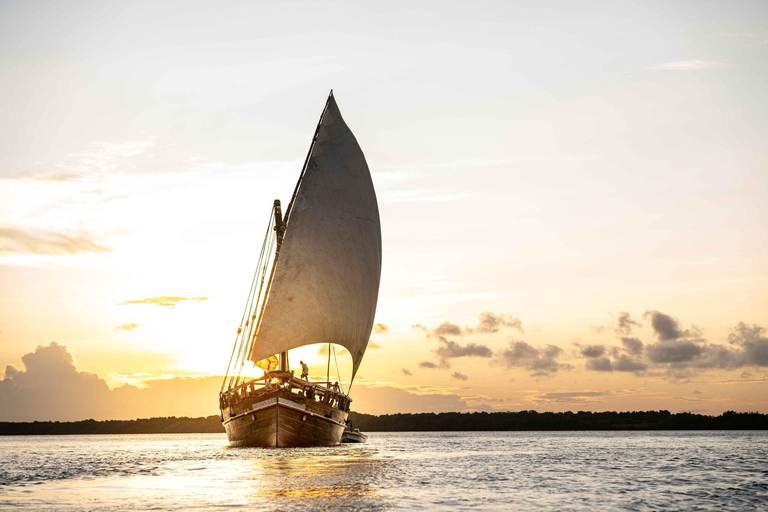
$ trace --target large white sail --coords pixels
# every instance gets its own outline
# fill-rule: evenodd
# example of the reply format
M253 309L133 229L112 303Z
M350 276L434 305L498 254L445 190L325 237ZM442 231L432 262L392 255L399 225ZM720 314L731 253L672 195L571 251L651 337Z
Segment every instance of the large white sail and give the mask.
M381 236L378 206L369 170L361 148L342 118L335 100L331 94L319 128L316 140L288 216L285 235L259 328L250 352L250 359L255 362L275 354L314 343L334 343L346 347L352 354L354 378L368 343L376 309L381 271Z

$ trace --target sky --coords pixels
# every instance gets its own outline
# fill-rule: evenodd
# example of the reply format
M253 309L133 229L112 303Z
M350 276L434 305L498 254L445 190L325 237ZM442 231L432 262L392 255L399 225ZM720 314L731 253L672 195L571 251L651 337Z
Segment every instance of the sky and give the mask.
M0 2L0 376L0 421L98 419L217 414L217 399L273 200L288 202L330 88L367 158L380 205L383 267L375 330L352 390L353 410L367 413L528 410L665 410L717 414L728 410L768 412L768 97L768 6L763 2L225 2ZM292 366L305 359L313 376L325 376L327 358L316 345L291 353ZM349 380L350 357L338 350L338 377Z

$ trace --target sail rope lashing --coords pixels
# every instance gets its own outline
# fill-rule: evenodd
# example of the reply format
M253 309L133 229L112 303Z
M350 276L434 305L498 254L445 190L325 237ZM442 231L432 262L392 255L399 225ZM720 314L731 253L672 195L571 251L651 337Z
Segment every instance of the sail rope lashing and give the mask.
M237 332L236 338L225 376L221 386L220 392L222 392L227 383L227 379L230 375L230 370L234 370L233 363L235 360L235 353L237 352L237 359L239 360L243 345L248 338L247 334L249 323L252 319L246 320L246 316L252 307L258 277L261 272L263 261L268 258L267 248L272 226L273 216L272 211L270 211L270 217L257 264L252 281L248 296ZM230 386L232 380L230 378Z
M276 241L276 236L274 228L274 215L268 226L267 246L264 259L262 265L261 276L257 294L250 310L250 317L251 321L246 334L242 340L240 353L238 355L238 361L237 374L234 378L234 385L237 386L240 381L241 375L251 348L253 341L253 337L257 334L258 326L255 321L259 312L265 306L268 291L265 287L265 281L269 268L270 260Z

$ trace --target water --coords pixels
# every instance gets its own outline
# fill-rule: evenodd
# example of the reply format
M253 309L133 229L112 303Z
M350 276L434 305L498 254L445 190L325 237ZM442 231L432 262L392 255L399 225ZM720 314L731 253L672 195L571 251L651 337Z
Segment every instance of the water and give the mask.
M556 432L428 433L372 433L367 444L307 449L269 449L229 448L224 434L163 435L0 437L0 507L39 510L203 510L217 508L269 510L468 510L473 507L488 510L768 510L768 432Z

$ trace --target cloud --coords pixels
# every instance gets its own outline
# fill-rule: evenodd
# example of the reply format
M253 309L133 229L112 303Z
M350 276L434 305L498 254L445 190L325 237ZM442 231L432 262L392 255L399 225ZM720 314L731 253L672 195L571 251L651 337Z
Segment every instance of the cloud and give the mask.
M118 326L115 327L115 330L121 330L130 331L136 329L138 326L138 324L130 322L125 323L125 324Z
M641 324L633 320L628 312L620 312L618 317L616 321L615 331L620 334L624 334L626 335L631 334L632 330L637 327L641 327Z
M522 367L532 372L532 376L549 376L561 369L570 369L569 365L559 363L557 359L563 352L562 348L552 345L547 345L542 348L536 348L523 341L512 340L509 344L509 348L498 351L496 361L508 368L518 367Z
M431 330L421 324L413 324L412 328L421 330L426 333L428 337L443 336L461 336L475 333L482 334L490 334L499 332L503 328L511 328L523 332L522 321L512 315L496 314L489 312L483 312L479 316L477 325L473 327L467 326L463 328L456 324L448 321L443 322L435 328Z
M430 361L423 361L419 363L419 368L430 369L446 369L451 367L449 362L440 359L439 363L435 363Z
M484 345L473 343L469 343L464 346L443 337L439 337L440 346L433 352L441 359L448 359L462 357L477 357L490 358L493 354L490 348Z
M600 398L616 395L613 391L577 391L575 392L550 392L527 397L528 402L543 404L579 404L600 403L604 401Z
M520 319L510 315L497 315L490 312L484 312L480 314L478 324L473 330L479 333L495 333L499 331L501 327L506 327L515 329L523 333L522 321Z
M600 345L580 347L580 354L587 359L585 366L588 370L596 371L643 372L647 370L663 370L668 378L674 381L686 381L692 378L697 370L712 369L735 369L745 367L768 366L768 338L763 327L740 322L732 331L728 338L729 345L713 344L702 338L700 330L694 326L689 330L683 329L679 320L670 315L653 310L645 312L644 317L649 319L658 341L647 345L637 338L631 337L620 337L622 347L606 347L603 351Z
M150 298L123 302L117 305L147 304L153 304L165 307L175 308L178 303L189 300L199 302L209 300L209 297L191 297L187 298L183 297L158 296Z
M765 336L765 329L757 325L749 325L741 321L733 330L728 339L731 344L740 347L743 351L741 363L748 366L768 366L768 337Z
M590 359L586 362L586 368L589 370L607 372L611 372L615 371L620 372L637 372L644 371L648 366L640 361L634 360L623 354L612 360L607 357L601 357Z
M375 323L373 327L373 332L376 334L381 334L385 335L389 333L390 327L382 323Z
M369 340L369 342L367 346L368 349L381 349L382 347L382 346L376 343L371 340Z
M334 350L336 355L339 356L345 355L349 355L349 351L343 347L338 345L334 345ZM329 348L327 343L322 345L318 349L318 356L327 356L329 353ZM371 342L369 342L370 347ZM376 348L381 348L377 346Z
M622 337L621 340L624 350L633 355L640 355L643 350L643 345L642 341L636 338Z
M454 379L460 380L463 381L467 381L469 378L465 375L459 372L454 372L451 377Z
M602 345L587 345L589 346L582 347L580 351L582 356L589 358L597 358L603 356L605 352L605 347Z
M410 370L406 369L401 369L402 374L406 376L412 376L412 374Z
M639 372L647 370L647 365L640 361L632 359L625 355L620 355L613 363L614 370L621 372Z
M596 358L589 359L586 364L587 369L597 371L613 371L612 364L610 359L606 357L594 357Z
M704 349L701 345L688 340L669 340L650 345L648 346L647 350L650 360L656 363L680 363L692 361L704 353Z
M462 335L463 333L461 327L458 326L449 322L444 322L431 332L436 335Z
M686 71L696 71L722 69L733 69L739 67L731 63L720 61L711 61L695 59L677 61L662 63L642 68L646 70L663 70Z
M12 365L6 366L4 379L0 383L0 421L23 421L46 420L70 421L88 419L126 419L155 416L198 416L218 413L215 400L201 402L200 397L216 397L222 377L177 378L149 381L144 389L129 385L110 390L104 380L92 373L78 369L73 354L64 346L53 342L47 346L39 346L32 352L22 356L23 367L19 369Z
M652 327L661 341L673 340L690 335L687 331L682 330L677 319L658 311L654 310L652 311L648 311L642 315L646 318L650 318Z
M62 255L70 255L84 253L99 253L108 252L112 250L101 243L96 236L86 231L68 232L62 232L39 229L24 229L13 227L0 227L0 256L15 254Z
M5 377L0 383L0 421L74 421L92 418L97 420L168 416L205 416L218 413L216 397L223 377L219 376L189 378L175 377L144 381L144 388L127 385L110 390L105 381L94 374L78 369L73 354L64 346L54 342L47 346L40 346L22 358L23 368L18 369L10 365L6 368ZM470 410L465 398L440 388L425 388L412 392L395 387L357 383L354 389L355 411L373 414L461 411ZM203 401L199 397L213 397Z

